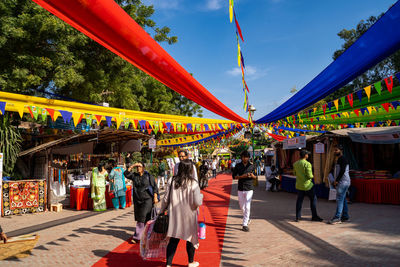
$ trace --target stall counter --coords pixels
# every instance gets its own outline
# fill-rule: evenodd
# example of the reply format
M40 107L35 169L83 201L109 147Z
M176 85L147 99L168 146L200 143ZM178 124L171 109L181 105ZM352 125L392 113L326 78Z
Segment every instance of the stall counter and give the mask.
M77 187L71 186L70 189L70 208L76 208L76 210L93 210L93 202L90 196L89 191L90 193L90 188L86 187ZM130 207L132 204L132 186L130 185L126 185L127 189L126 194L126 207ZM107 208L114 208L110 197L108 191L109 193L109 187L107 184L105 194L106 198L106 202Z

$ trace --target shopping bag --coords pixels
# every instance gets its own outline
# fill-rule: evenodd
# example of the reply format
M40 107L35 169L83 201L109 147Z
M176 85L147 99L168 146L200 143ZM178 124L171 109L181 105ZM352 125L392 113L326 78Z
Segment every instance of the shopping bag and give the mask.
M336 200L336 193L337 193L336 189L332 188L330 188L328 200Z
M169 239L166 234L155 233L153 230L155 220L151 220L147 222L143 232L142 237L140 241L140 253L141 257L145 260L154 259L165 259L167 244L168 246Z

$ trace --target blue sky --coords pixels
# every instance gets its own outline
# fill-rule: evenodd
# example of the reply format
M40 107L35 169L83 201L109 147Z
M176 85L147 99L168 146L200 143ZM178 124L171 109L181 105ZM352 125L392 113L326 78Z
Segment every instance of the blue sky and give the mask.
M333 52L341 47L343 41L336 35L340 30L354 28L359 21L386 11L396 0L235 0L235 10L245 41L241 45L246 67L246 81L250 90L249 101L257 108L255 119L264 116L290 97L290 91L295 85L298 90L302 88L332 62ZM170 54L206 88L232 110L247 119L243 106L243 95L240 70L237 66L237 48L234 23L229 24L228 0L143 0L147 4L154 4L156 11L153 19L161 26L171 27L171 34L178 36L178 43L173 45L162 45ZM213 118L221 117L204 109L204 117Z

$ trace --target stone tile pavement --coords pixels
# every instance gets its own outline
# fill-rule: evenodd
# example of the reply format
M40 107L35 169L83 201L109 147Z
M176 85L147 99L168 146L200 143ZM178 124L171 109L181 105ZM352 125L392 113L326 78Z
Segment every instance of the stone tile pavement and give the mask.
M259 187L255 190L252 205L252 221L249 234L241 231L241 216L237 201L237 183L233 185L221 263L222 267L250 266L320 266L400 266L400 206L363 204L357 203L350 205L351 223L332 225L308 221L311 217L308 199L305 199L303 206L303 216L305 220L298 223L294 222L296 194L281 192L273 193L264 191L265 181L261 177ZM65 210L59 213L50 212L0 218L0 223L9 236L30 233L40 234L39 242L28 258L18 260L0 261L0 266L90 266L131 236L135 226L132 206L124 210L101 212ZM335 203L319 199L317 208L320 216L327 220L331 218L335 210Z
M294 223L296 194L281 192L265 192L265 179L260 176L260 184L254 193L251 214L250 232L246 233L241 231L242 218L237 199L237 183L233 184L225 238L222 255L221 266L227 267L244 266L252 267L263 266L381 266L400 266L400 206L367 204L357 203L349 205L351 222L335 225L330 225L326 223L334 214L336 206L335 202L319 199L317 209L320 216L326 220L322 222L310 222L311 214L308 198L303 201L303 221Z

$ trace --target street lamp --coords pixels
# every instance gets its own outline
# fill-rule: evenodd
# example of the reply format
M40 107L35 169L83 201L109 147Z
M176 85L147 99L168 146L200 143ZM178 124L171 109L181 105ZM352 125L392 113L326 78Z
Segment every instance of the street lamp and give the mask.
M254 144L254 127L250 127L252 128L251 132L252 136L251 135L252 143L252 151L253 155L252 157L254 162L254 156L255 154L254 149L255 151ZM249 108L250 115L251 119L252 122L253 120L254 112L256 111L256 107L255 109L254 105L250 105Z

